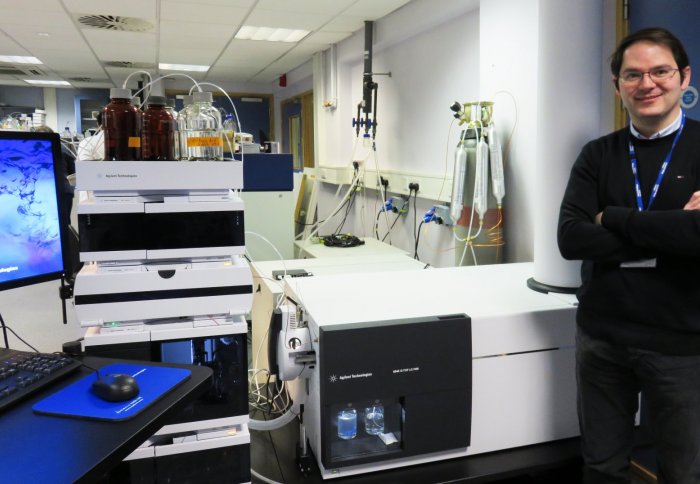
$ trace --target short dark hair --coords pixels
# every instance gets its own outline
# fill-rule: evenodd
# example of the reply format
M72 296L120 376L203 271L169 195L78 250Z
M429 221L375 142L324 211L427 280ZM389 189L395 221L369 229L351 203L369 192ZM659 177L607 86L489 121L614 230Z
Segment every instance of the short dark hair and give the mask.
M652 27L639 30L626 36L619 44L610 59L610 66L612 74L616 80L619 76L622 64L624 52L632 45L638 42L644 41L668 47L672 53L679 70L681 82L685 79L683 70L689 65L689 59L684 47L680 40L669 31L663 28L657 27Z

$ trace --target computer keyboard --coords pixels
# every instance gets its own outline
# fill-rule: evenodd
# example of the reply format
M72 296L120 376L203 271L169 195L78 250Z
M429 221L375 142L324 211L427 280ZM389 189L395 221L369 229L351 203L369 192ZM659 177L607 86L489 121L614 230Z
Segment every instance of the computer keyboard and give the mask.
M55 354L36 353L0 348L0 413L18 401L35 393L80 367L82 363L74 359Z

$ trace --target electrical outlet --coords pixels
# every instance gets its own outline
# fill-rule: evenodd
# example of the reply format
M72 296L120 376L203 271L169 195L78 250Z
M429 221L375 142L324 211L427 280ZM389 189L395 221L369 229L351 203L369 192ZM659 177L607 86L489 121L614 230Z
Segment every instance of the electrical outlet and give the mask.
M409 192L411 191L415 191L415 193L418 193L419 189L419 184L416 182L410 182L408 185Z
M386 189L388 188L389 184L389 180L385 178L382 176L380 176L380 184Z
M446 205L435 205L435 215L441 220L444 225L450 226L454 225L454 221L452 219L450 215L450 207Z
M407 213L408 209L407 203L407 199L403 197L399 196L395 196L394 198L393 196L393 204L394 210L393 208L394 213Z
M395 196L388 199L384 209L384 211L391 211L398 214L403 213L407 213L407 205L407 199L400 196Z

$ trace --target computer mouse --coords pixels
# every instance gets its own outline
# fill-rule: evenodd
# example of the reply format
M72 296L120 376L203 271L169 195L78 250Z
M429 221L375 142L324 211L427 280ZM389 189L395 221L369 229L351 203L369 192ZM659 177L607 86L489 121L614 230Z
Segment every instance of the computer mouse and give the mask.
M132 399L139 394L139 389L138 384L134 378L127 374L108 374L99 378L92 384L91 389L95 395L104 400L111 402L120 402Z

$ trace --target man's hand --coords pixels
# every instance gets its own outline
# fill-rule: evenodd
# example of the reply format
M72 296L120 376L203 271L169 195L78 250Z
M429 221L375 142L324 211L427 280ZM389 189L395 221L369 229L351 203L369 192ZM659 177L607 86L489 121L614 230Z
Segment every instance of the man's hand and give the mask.
M683 210L700 210L700 191L697 191L693 193L693 194L685 205Z

